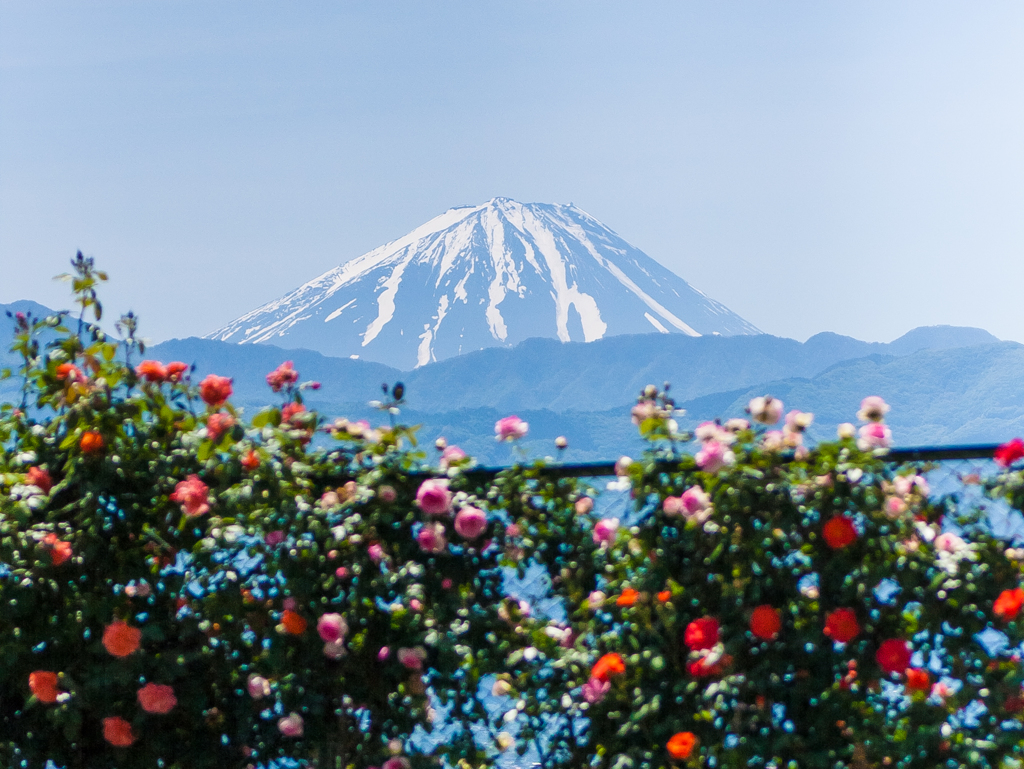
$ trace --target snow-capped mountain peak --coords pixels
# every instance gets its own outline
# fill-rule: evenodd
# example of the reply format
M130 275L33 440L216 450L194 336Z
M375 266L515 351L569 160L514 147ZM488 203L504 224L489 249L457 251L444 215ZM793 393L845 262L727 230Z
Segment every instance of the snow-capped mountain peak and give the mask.
M515 344L529 337L551 337L566 341L592 341L608 335L649 332L726 335L760 333L755 327L696 289L573 205L524 204L499 196L481 205L453 208L398 239L348 261L207 336L215 339L313 349L329 355L360 357L407 369L484 347Z

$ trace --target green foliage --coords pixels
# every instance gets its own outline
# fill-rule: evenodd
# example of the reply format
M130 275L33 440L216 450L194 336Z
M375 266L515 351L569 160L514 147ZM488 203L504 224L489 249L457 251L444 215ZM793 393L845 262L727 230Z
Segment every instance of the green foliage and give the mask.
M621 522L595 518L587 487L540 462L522 462L492 478L474 471L471 460L450 447L433 467L415 444L416 429L398 424L405 387L385 385L376 407L389 424L324 420L303 403L308 383L286 362L266 377L279 400L248 419L230 403L231 380L212 375L197 383L186 364L142 361L135 316L120 319L120 345L100 331L96 286L106 277L80 254L73 263L79 327L69 333L60 317L14 319L21 401L0 414L0 766L90 768L241 768L289 756L316 767L483 767L510 749L550 767L723 767L1010 766L1023 752L1021 551L991 538L980 515L931 496L916 466L896 467L877 449L846 437L808 449L802 445L810 415L790 415L783 431L756 429L740 419L696 428L701 450L692 457L667 390L645 387L631 415L650 450L637 461L620 460L618 485L631 489L634 505ZM556 605L550 612L508 595L508 576L544 572ZM1024 499L1021 473L1007 471L990 484L990 493L1020 509ZM1005 652L977 642L978 633L1004 633Z

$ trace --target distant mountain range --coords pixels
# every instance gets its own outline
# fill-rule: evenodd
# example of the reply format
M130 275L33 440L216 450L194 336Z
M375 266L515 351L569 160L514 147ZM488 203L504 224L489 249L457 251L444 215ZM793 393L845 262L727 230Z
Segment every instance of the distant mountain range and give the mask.
M210 339L240 343L268 343L287 348L304 348L339 357L358 357L407 370L489 347L510 348L530 338L589 342L617 335L657 332L692 336L758 334L757 328L671 272L590 215L572 205L524 204L505 198L495 198L481 205L453 208L398 239L348 261L208 335Z
M532 338L512 348L486 349L407 371L368 361L336 358L305 350L285 350L267 344L241 345L199 338L172 340L150 347L146 357L195 363L198 377L213 372L235 379L235 402L251 413L274 399L263 377L283 360L292 359L303 378L322 381L322 390L310 393L309 404L326 414L382 420L366 403L380 394L380 384L404 381L408 402L401 419L423 425L422 438L429 443L442 434L486 462L508 462L509 450L492 439L495 419L514 412L532 424L526 446L533 454L554 454L553 438L564 433L571 443L564 459L575 461L606 459L641 450L627 411L644 384L669 381L690 426L707 418L740 416L749 397L767 392L783 399L787 406L816 413L812 436L832 437L837 423L853 420L861 397L878 393L894 406L889 418L898 446L1001 441L1024 433L1024 345L1000 341L981 329L942 326L917 328L890 344L868 343L831 333L818 334L804 343L766 335L724 337L651 334L610 337L586 344ZM0 382L0 401L16 396L16 381ZM48 312L35 303L17 303L0 308ZM9 336L8 319L0 314L0 335ZM6 351L0 358L3 366L15 363Z

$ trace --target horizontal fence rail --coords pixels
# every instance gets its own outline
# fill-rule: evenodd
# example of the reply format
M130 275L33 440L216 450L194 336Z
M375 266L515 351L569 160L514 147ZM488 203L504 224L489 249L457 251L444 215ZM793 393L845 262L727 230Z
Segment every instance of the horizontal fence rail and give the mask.
M911 462L942 462L959 460L992 459L999 444L968 444L964 445L914 447L891 449L884 455L885 459L894 463ZM614 476L616 472L616 462L588 462L571 464L551 464L538 470L543 475L554 478L579 477L597 477ZM491 480L502 472L512 468L509 466L485 466L468 469L462 473L465 477L481 482ZM666 468L670 467L672 463L665 462Z

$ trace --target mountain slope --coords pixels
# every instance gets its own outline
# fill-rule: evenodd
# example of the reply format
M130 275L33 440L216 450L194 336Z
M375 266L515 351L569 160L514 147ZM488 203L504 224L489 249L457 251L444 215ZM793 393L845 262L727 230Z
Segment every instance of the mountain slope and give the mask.
M207 338L240 343L269 343L288 348L305 348L340 357L356 356L408 369L487 347L512 346L531 337L588 342L614 335L656 332L695 335L759 334L755 327L688 284L582 210L570 205L523 204L502 197L480 205L451 209L403 237L344 264L209 334Z
M683 404L691 421L740 415L750 397L768 392L782 399L787 406L816 413L811 436L833 438L836 424L854 420L861 399L868 394L879 394L893 407L886 420L892 428L897 446L1000 442L1024 432L1024 345L1009 341L969 347L918 351L902 357L874 356L841 362L810 378L790 378L730 392L706 396Z

